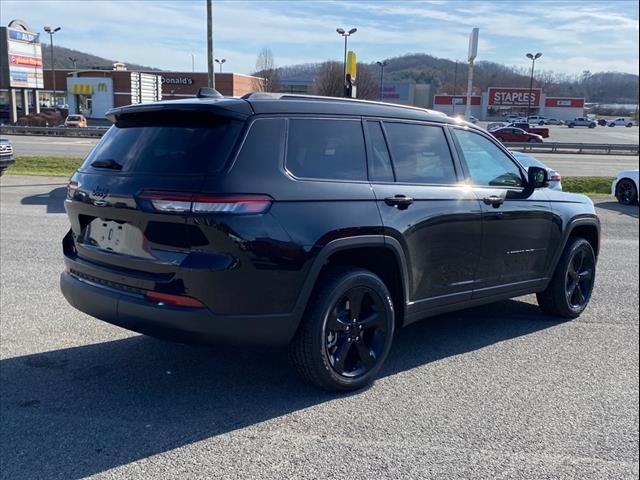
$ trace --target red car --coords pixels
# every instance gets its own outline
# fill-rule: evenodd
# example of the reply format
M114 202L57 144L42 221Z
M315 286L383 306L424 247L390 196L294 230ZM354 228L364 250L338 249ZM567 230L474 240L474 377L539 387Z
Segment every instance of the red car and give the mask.
M503 127L488 132L490 133L502 142L521 142L542 143L543 140L542 136L532 133L527 132L521 128L509 127Z

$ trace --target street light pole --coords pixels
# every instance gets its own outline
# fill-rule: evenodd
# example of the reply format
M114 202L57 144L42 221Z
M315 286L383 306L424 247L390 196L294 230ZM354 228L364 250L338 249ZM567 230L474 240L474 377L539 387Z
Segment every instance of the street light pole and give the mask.
M195 56L197 56L193 53L190 54L191 58L192 68L192 73L195 72Z
M526 57L532 60L532 64L530 82L529 94L528 98L527 119L531 116L531 102L533 82L534 69L535 65L535 61L543 55L539 52L535 54L530 53L526 53Z
M344 63L343 74L344 94L345 97L347 93L347 82L346 78L347 72L347 43L348 37L357 32L357 28L353 28L348 31L342 28L337 28L336 31L338 34L344 37Z
M68 57L70 61L71 61L73 65L73 69L76 70L77 68L77 61L78 59L72 57Z
M379 61L375 62L381 67L380 78L380 93L379 97L381 102L383 100L383 96L384 74L384 70L385 66L387 66L388 62L386 61Z
M51 68L52 73L53 93L53 107L55 108L57 105L56 97L57 95L56 84L55 71L54 58L53 39L53 35L57 32L61 30L61 27L53 27L45 26L44 31L49 34L50 38L50 46Z
M222 72L222 66L226 61L226 59L222 58L224 59L215 59L215 62L219 64L219 70L221 74Z

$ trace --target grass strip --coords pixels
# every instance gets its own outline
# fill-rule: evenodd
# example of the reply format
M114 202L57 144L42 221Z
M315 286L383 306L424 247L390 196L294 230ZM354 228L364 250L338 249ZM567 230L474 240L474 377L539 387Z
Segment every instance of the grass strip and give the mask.
M69 177L79 167L83 160L82 158L74 158L47 156L16 156L16 163L5 171L5 175L30 175L53 176L58 176Z
M563 190L568 192L579 193L590 195L611 195L611 187L614 177L602 176L593 176L591 177L563 177L562 182Z

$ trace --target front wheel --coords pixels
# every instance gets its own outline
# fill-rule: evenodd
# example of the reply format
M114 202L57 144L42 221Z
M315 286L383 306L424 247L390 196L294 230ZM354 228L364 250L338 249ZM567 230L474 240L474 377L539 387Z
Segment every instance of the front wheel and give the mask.
M543 311L554 316L570 319L578 317L584 310L588 304L592 293L595 278L596 264L595 254L589 242L583 238L571 237L568 242L559 261L551 281L545 290L537 294L538 304Z
M383 281L370 271L347 267L332 267L320 277L295 338L290 346L290 357L294 366L306 381L320 388L331 391L348 391L357 389L371 383L380 369L390 350L394 331L394 311L390 293Z
M638 192L635 183L631 179L625 178L620 180L616 186L615 195L619 203L625 205L632 205L636 203L638 199Z

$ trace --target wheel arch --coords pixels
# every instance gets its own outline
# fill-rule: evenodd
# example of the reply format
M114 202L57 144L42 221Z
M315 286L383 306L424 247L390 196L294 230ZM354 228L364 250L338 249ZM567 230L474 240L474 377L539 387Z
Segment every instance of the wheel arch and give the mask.
M571 237L578 237L585 238L591 245L597 258L599 254L600 246L600 224L598 219L594 215L589 217L573 219L567 226L561 245L554 256L553 260L548 269L546 277L550 279L553 275L562 254L568 242Z
M403 326L409 289L409 277L407 265L404 253L400 244L396 239L383 235L368 235L333 240L324 246L317 255L310 269L297 300L294 310L294 317L298 327L314 289L323 271L331 265L351 265L369 270L377 275L384 281L392 296L396 318L396 326Z

